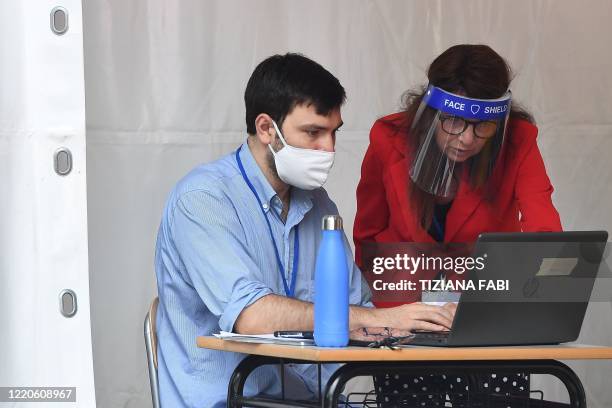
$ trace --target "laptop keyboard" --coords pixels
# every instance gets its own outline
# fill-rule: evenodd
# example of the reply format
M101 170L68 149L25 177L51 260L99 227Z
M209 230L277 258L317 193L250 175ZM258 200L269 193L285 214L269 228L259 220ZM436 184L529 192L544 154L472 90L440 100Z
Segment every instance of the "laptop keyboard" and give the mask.
M414 337L412 339L411 343L417 345L444 345L448 343L450 332L416 332Z
M448 332L416 332L415 334L415 338L426 339L447 339L450 334L450 332L446 331Z

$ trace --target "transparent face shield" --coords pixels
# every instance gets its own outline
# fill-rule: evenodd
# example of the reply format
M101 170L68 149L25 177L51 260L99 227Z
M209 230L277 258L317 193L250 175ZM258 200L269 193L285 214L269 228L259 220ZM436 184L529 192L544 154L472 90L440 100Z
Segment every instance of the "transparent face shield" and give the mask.
M483 177L491 171L503 144L511 105L511 92L507 91L500 99L475 99L454 94L430 85L427 90L412 122L410 133L418 142L409 173L412 181L424 191L439 197L452 198L456 193L458 183L456 172L465 164L475 171L482 172Z

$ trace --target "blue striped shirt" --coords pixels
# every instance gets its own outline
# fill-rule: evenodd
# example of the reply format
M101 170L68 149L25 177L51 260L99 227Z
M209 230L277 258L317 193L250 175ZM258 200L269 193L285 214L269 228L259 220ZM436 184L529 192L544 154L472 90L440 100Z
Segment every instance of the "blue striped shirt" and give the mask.
M197 348L196 337L233 329L235 321L243 309L269 293L285 295L284 288L268 227L257 201L241 175L234 152L212 163L201 165L180 180L168 198L158 233L155 262L160 303L157 318L158 350L158 369L161 405L167 407L225 407L229 379L236 366L246 356L242 354ZM323 189L308 191L292 188L288 215L285 224L281 219L282 203L256 163L246 142L239 153L246 173L256 190L269 221L286 274L287 283L292 275L294 235L299 224L299 253L294 297L313 302L315 260L317 247L321 238L321 218L327 214L338 214L337 208ZM285 371L286 395L299 399L315 398L317 387L315 365L294 365ZM245 387L245 395L280 396L280 373L277 366L261 367L251 375ZM345 237L347 261L352 265L350 303L367 304L369 292L366 284L362 284L360 272L353 262L350 248ZM324 381L336 366L329 366L323 370Z

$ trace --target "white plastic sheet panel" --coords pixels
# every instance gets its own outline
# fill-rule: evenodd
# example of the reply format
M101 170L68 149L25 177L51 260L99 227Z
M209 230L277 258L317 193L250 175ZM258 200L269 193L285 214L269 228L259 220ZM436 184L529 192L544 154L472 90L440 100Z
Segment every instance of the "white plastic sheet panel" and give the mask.
M338 76L348 92L348 101L343 111L345 125L338 136L338 155L326 188L338 204L350 236L355 209L354 193L370 127L375 119L398 108L403 90L425 83L425 70L435 56L456 43L487 43L509 60L516 74L512 89L515 97L534 113L541 131L539 141L555 190L554 199L566 229L611 229L612 171L609 155L612 150L612 55L610 49L612 5L606 0L595 0L585 3L570 1L404 1L324 0L302 1L131 1L88 1L84 3L91 281L96 387L100 407L146 407L149 403L141 323L149 303L156 293L153 264L155 236L165 198L174 183L193 166L229 152L245 139L243 91L254 65L271 54L297 50L317 60ZM585 383L590 406L600 408L612 406L609 363L579 362L571 363ZM612 345L611 304L599 304L590 311L581 341ZM558 386L544 382L548 396L563 396Z
M52 33L50 27L50 12L57 2L42 0L1 1L0 4L0 237L0 386L9 387L41 386L76 387L77 403L52 403L58 407L95 407L95 402L90 324L86 188L85 109L81 3L77 0L62 1L62 5L70 12L70 30L60 37ZM53 154L60 147L68 148L74 156L72 173L62 177L54 173ZM67 318L60 314L59 293L67 288L76 292L78 309L75 317ZM0 403L0 406L40 407L41 403Z

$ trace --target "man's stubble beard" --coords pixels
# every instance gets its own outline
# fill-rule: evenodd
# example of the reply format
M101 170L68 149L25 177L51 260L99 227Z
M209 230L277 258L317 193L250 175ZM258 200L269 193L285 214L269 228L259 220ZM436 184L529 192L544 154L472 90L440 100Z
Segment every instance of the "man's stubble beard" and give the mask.
M268 149L266 157L266 162L269 169L273 176L277 179L282 181L279 176L277 170L275 163L273 154ZM278 152L282 147L283 149L283 145L278 137L275 137L274 141L270 144L275 152Z

